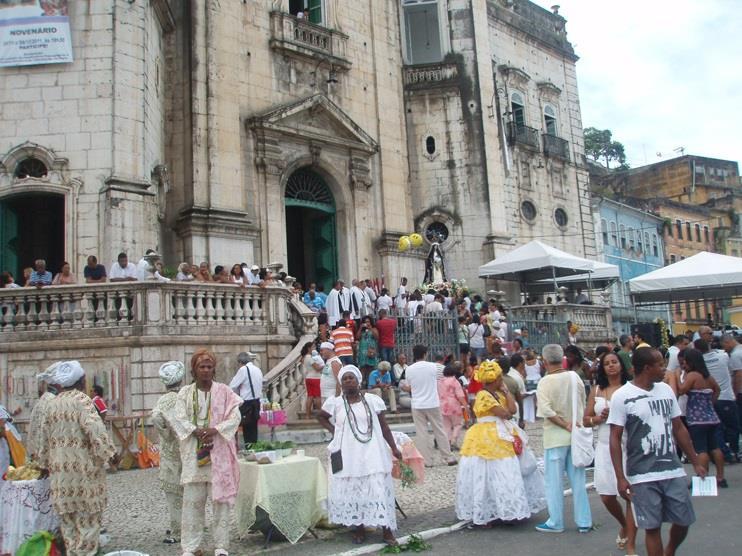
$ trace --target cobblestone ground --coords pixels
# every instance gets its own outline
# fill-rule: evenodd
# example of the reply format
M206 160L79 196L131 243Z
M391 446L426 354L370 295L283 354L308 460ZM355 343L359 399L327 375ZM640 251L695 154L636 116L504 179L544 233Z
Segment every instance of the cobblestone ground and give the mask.
M166 545L162 543L168 519L164 496L159 487L156 469L122 471L108 475L108 506L104 516L104 523L111 541L104 547L106 552L125 549L138 551L154 556L170 556L180 554L180 545ZM398 514L399 536L455 523L454 496L457 467L437 467L427 469L424 484L404 489L397 486L397 500L409 518L404 519ZM259 533L249 535L244 539L239 539L235 530L232 536L231 554L248 554L279 551L283 553L306 552L330 554L350 548L346 531L342 528L334 530L316 529L319 541L307 534L294 548L286 543L272 543L268 550L263 549L263 536ZM542 456L541 425L528 428L531 445L538 458ZM326 455L325 444L302 445L308 455L318 457L324 461Z

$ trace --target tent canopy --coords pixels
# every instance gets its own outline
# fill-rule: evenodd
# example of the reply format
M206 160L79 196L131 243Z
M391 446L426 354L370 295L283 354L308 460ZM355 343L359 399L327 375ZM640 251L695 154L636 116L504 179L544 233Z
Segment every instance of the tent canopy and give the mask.
M537 240L532 241L505 254L479 268L479 277L516 281L523 283L533 283L541 280L589 273L594 270L595 262L567 253L545 244Z
M668 266L637 277L629 281L630 290L635 303L640 304L664 303L681 301L727 299L742 295L742 258L723 255L704 251Z
M597 261L592 263L594 264L594 270L589 274L580 274L556 279L559 286L565 286L573 290L579 288L584 290L591 289L604 289L610 286L620 278L620 271L617 265ZM528 293L546 293L554 291L554 280L551 278L540 280L534 284L529 284L528 289Z

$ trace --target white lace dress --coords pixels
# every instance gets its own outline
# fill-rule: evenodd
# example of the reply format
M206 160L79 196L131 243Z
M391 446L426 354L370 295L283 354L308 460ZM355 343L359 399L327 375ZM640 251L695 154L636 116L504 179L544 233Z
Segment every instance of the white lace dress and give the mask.
M603 423L598 426L597 440L595 450L595 456L594 479L596 492L601 495L618 495L617 486L617 481L614 470L610 453L610 425ZM600 415L606 407L610 408L610 401L604 397L596 395L594 410L596 415ZM623 444L624 468L626 452L625 437L624 435Z
M386 410L385 403L377 395L365 393L365 399L371 411L372 429L371 440L365 444L356 439L348 423L347 412L342 396L328 398L321 409L333 417L336 432L328 447L328 455L341 448L343 469L334 475L329 465L328 512L330 522L347 526L366 525L396 529L395 497L393 480L391 475L392 465L391 452L382 435L378 414ZM351 409L360 430L359 438L365 438L368 427L368 417L363 402L349 404Z

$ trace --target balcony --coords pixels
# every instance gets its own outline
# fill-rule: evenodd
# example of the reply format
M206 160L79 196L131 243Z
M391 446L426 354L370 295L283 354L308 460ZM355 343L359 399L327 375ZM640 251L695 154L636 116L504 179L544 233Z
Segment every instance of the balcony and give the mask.
M428 89L432 87L437 87L448 86L456 83L458 78L458 69L455 63L438 62L440 63L405 66L403 69L403 81L406 89Z
M527 126L518 124L514 122L508 122L508 141L510 145L523 145L538 150L540 146L539 137L539 132L537 129Z
M271 21L271 32L270 47L287 55L311 60L317 62L327 59L335 70L348 71L352 64L347 58L347 49L348 35L298 18L288 13L274 11L270 13Z
M569 151L569 144L566 140L551 134L543 134L544 152L545 156L552 156L566 160L570 160Z

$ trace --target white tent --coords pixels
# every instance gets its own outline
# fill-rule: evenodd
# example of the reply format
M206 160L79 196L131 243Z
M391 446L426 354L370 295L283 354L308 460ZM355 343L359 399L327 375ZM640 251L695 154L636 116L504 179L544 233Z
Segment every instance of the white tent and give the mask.
M681 301L727 299L742 295L742 258L728 256L704 251L673 264L629 280L629 286L634 302L639 304L664 303Z
M492 278L529 283L533 283L541 280L590 273L595 269L595 262L567 253L545 244L537 240L533 240L527 244L515 249L480 267L478 275L482 278Z

